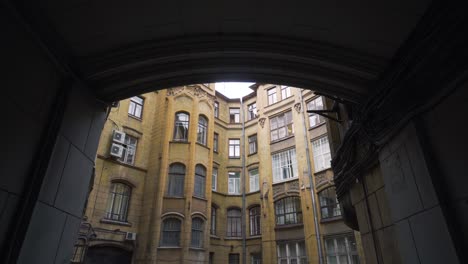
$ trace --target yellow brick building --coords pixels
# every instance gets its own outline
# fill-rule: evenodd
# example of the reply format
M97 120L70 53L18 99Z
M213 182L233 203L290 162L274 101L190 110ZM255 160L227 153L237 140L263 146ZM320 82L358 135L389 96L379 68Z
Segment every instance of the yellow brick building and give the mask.
M273 84L255 84L250 87L255 91L240 99L230 99L215 91L214 84L198 84L151 92L122 101L111 109L103 131L96 159L94 185L87 202L83 227L92 227L90 235L78 241L75 262L81 261L79 255L83 255L86 263L327 263L359 263L358 250L361 237L344 224L341 217L342 213L336 199L330 162L332 153L339 143L340 129L336 123L316 114L308 114L306 110L332 109L332 101L311 91Z

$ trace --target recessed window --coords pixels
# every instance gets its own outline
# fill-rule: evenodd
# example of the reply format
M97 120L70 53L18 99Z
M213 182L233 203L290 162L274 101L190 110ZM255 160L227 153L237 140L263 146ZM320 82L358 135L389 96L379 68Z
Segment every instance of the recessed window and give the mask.
M124 148L123 149L122 157L118 159L121 162L128 164L133 165L135 161L135 157L137 144L137 138L130 136L127 133L125 136Z
M248 116L247 114L248 120L250 120L255 119L257 116L257 110L256 103L253 103L248 105Z
M239 264L240 262L240 258L239 254L229 254L229 264Z
M163 220L162 225L162 232L160 244L162 246L171 246L176 247L180 246L181 219L176 218L167 218Z
M291 136L294 134L293 120L292 117L292 111L288 111L288 112L278 115L274 117L270 118L271 141L275 141L286 137Z
M252 207L249 211L249 222L250 234L251 236L260 235L261 233L261 228L260 223L261 215L260 206L254 206L256 207Z
M217 208L213 206L212 205L211 212L211 219L210 234L212 235L216 235L217 216Z
M240 172L228 172L228 194L233 194L233 195L242 193L240 191Z
M230 237L241 237L241 210L237 209L229 209L227 212L227 236Z
M248 137L249 147L249 154L253 154L257 153L257 136L256 134Z
M322 97L317 97L317 98L307 103L307 110L323 110L324 108L323 101ZM325 122L325 118L317 114L311 113L309 113L309 123L310 127L314 127Z
M344 264L342 263L351 264L359 264L359 256L357 250L356 242L353 234L346 235L336 236L328 238L324 238L327 263L331 263Z
M214 116L217 118L219 118L219 104L218 102L214 102Z
M260 253L252 253L250 259L251 257L251 264L261 264L262 262L262 254Z
M108 200L106 214L106 218L109 219L123 222L127 222L127 217L129 205L129 202L131 194L131 187L123 183L112 183Z
M341 210L336 196L335 187L330 187L326 189L325 189L318 193L319 200L321 211L321 218L324 219L334 217L341 216Z
M240 156L240 139L229 139L229 158L239 158Z
M295 224L302 223L302 211L301 207L300 198L295 196L287 197L282 199L275 202L275 206L276 224L278 225L282 225Z
M174 135L173 140L176 141L188 141L189 123L189 118L190 120L189 114L188 114L184 112L178 112L180 113L176 113L175 118L174 131Z
M231 108L229 109L230 113L230 123L240 123L240 108Z
M291 88L288 86L281 86L281 90L282 100L283 100L291 96Z
M250 192L254 192L259 190L259 175L258 168L250 170L249 171L249 188Z
M205 182L206 176L206 171L205 167L199 164L197 164L195 170L195 176L194 191L194 195L198 197L204 198L205 196L205 186L206 180Z
M218 152L219 136L217 133L214 133L213 140L213 150L214 152Z
M177 197L183 197L184 195L184 189L185 171L185 167L183 164L179 163L175 163L170 165L169 169L167 193L168 196Z
M191 247L199 248L203 248L203 229L204 221L201 219L197 217L192 219L192 224L191 243Z
M298 242L286 242L278 243L277 247L278 263L285 263L289 264L296 263L308 263L307 260L307 256L305 248L305 244L303 240ZM335 263L340 263L338 262L326 262L330 264Z
M213 168L212 173L212 190L215 191L217 190L217 184L218 170L217 168Z
M273 180L274 183L298 177L298 170L297 165L296 154L295 149L288 149L290 150L283 151L272 155Z
M273 88L272 88L267 91L268 101L268 105L270 105L276 103L277 101L276 87L275 87Z
M207 139L208 123L207 119L203 116L200 115L199 118L197 136L197 142L203 145L206 145Z
M130 98L128 113L131 116L141 119L142 115L143 104L144 100L143 98L138 96L135 96Z
M313 154L314 160L315 171L319 171L330 168L331 166L331 156L329 144L328 139L326 136L319 139L312 141Z

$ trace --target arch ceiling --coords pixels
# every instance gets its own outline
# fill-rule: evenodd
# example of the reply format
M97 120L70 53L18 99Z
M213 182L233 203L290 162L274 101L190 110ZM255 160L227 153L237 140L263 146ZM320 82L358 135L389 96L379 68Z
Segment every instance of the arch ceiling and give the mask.
M235 1L217 0L192 1L186 0L140 0L136 1L110 0L93 1L77 0L64 1L56 0L44 0L29 6L15 6L23 18L37 33L56 57L81 79L88 83L103 100L110 101L123 98L141 92L178 85L198 82L239 80L288 84L334 94L352 101L362 101L372 88L373 84L414 28L426 10L429 1L405 1L401 0L385 1L365 0L355 1L305 0L285 1L275 0L265 1L239 0Z

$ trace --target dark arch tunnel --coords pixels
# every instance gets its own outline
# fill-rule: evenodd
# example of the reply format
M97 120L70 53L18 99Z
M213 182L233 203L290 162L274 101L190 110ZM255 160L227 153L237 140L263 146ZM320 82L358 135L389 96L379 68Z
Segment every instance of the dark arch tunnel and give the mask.
M456 188L456 176L467 157L454 142L466 143L466 128L451 122L444 122L450 132L428 129L439 113L430 111L438 106L442 113L451 113L451 118L461 120L466 112L461 103L466 98L467 60L467 40L462 36L468 25L462 11L467 9L461 4L442 4L436 1L426 11L427 3L405 9L403 4L391 6L396 14L400 10L416 10L388 34L393 43L384 46L385 40L373 46L362 36L369 36L373 27L357 23L365 29L354 37L346 34L345 17L336 30L336 36L347 36L342 39L329 35L315 39L306 33L290 34L280 26L276 31L269 28L253 32L212 29L207 33L155 35L153 41L141 39L129 33L132 29L122 33L124 41L103 40L116 30L112 29L96 39L102 42L93 49L91 36L77 30L81 26L69 22L59 10L71 12L70 20L78 14L53 2L38 4L39 11L8 2L2 5L1 24L5 38L1 64L7 69L5 79L6 117L3 138L7 139L0 175L7 175L1 185L1 216L2 222L0 242L4 263L59 263L69 257L88 191L100 132L106 117L106 108L111 102L152 90L195 83L222 81L248 81L285 84L312 89L344 100L357 107L359 115L344 139L349 142L338 150L338 157L334 163L337 179L342 185L341 194L348 200L346 190L368 164L361 161L362 153L349 154L368 145L368 155L380 156L393 139L404 132L408 124L417 128L428 170L445 178L432 176L437 202L431 205L440 207L441 216L435 226L447 231L436 236L449 247L442 255L451 260L464 262L466 245L466 191ZM418 253L422 263L431 256L431 248L435 242ZM350 162L359 166L349 167L345 160L350 157ZM386 31L383 21L377 32ZM384 10L376 9L375 14L385 14ZM402 258L411 259L405 250ZM83 29L89 21L81 20ZM296 9L311 7L305 4Z

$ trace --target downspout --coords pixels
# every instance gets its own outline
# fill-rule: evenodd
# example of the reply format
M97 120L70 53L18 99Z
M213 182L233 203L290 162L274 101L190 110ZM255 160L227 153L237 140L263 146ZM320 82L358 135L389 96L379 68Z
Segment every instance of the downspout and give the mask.
M240 98L240 104L241 108L240 115L242 127L241 141L242 159L242 173L241 171L242 177L241 181L242 185L242 215L241 222L242 242L242 263L247 263L246 260L247 256L246 255L246 203L246 185L245 162L245 157L246 159L245 150L245 123L243 103L242 98Z
M315 194L315 188L313 179L312 174L312 168L310 160L310 155L309 144L307 136L305 113L303 104L302 89L299 93L300 98L301 110L302 114L304 135L307 165L309 180L309 184L311 193L312 207L314 219L314 223L317 245L319 261L319 264L324 264L323 258L323 254L321 238L319 226Z

